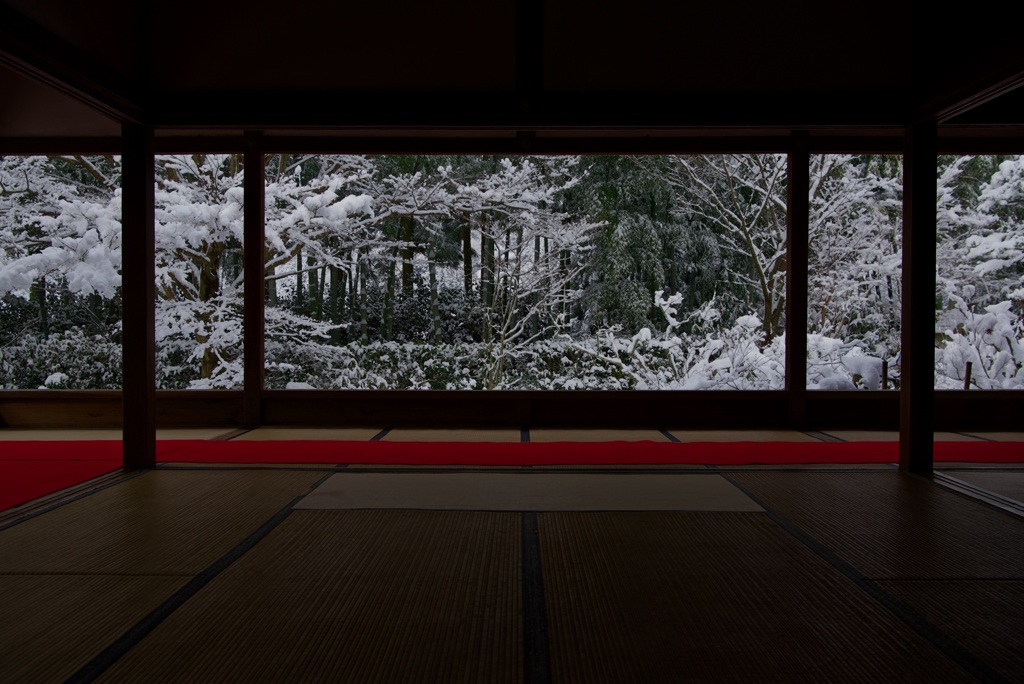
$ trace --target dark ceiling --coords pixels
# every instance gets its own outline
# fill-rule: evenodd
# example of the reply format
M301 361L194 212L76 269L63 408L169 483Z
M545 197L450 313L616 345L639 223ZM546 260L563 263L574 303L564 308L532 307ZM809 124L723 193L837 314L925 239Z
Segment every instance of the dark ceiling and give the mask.
M694 127L899 127L918 120L979 124L1022 124L1024 57L1012 32L1019 23L971 16L929 16L926 26L907 0L863 0L859 3L823 3L819 1L712 3L586 0L389 1L346 4L324 0L181 0L171 3L112 0L3 0L0 4L0 136L115 136L121 121L137 121L160 127L473 127L499 129Z

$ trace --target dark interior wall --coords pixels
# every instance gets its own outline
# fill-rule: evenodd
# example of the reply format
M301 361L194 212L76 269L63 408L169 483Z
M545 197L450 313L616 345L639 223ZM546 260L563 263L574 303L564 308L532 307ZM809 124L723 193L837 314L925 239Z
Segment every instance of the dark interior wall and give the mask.
M120 126L118 122L100 113L78 100L20 73L0 66L0 92L4 103L0 108L0 136L20 138L27 137L66 136L116 136L120 134Z
M138 29L144 7L150 3L138 0L96 0L88 2L77 0L3 0L3 4L52 35L55 40L90 58L94 63L127 82L138 83L143 77L142 64L139 58L140 37Z

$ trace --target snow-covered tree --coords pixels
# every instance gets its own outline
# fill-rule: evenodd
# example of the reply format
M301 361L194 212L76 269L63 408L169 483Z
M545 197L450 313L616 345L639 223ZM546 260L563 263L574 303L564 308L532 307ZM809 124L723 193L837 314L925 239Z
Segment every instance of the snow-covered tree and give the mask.
M749 154L745 155L698 155L674 156L646 161L652 172L658 173L678 191L677 211L688 220L712 232L717 240L723 259L718 282L717 296L722 304L742 315L758 312L765 346L783 332L784 324L786 267L786 156L776 154Z
M267 381L271 387L612 388L777 388L783 386L786 255L786 164L783 155L560 157L273 155L266 157L264 269ZM120 163L116 157L0 157L0 382L6 387L105 387L118 385L120 318ZM898 157L817 155L810 158L808 383L819 388L877 388L885 359L897 384L900 297L901 169ZM157 364L160 387L230 388L241 383L243 163L242 155L174 155L156 157ZM975 387L1022 387L1024 296L1024 163L1020 157L943 157L940 164L936 350L938 386L960 386L969 360Z
M877 358L895 362L900 346L902 210L902 171L900 157L870 157L846 155L815 155L811 157L810 186L808 293L808 334L844 341L847 352L856 346Z
M0 157L0 368L0 387L62 386L79 388L120 386L119 349L120 309L117 297L120 286L120 170L117 158L71 156L63 157ZM80 355L65 353L77 341L83 341ZM108 372L93 372L93 362L109 366ZM44 382L58 376L64 378L55 384Z
M968 361L972 364L972 384L980 388L1024 387L1024 359L1020 351L1024 328L1024 157L961 157L941 158L938 195L938 264L936 333L940 340L936 363L938 387L962 387Z

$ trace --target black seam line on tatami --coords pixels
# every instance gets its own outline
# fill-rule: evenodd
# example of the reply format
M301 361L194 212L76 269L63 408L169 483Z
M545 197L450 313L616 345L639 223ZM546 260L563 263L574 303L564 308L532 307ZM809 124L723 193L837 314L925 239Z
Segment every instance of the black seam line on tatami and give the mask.
M550 657L539 531L537 512L520 512L522 533L521 541L522 565L522 587L524 684L550 684L551 678Z
M531 440L530 435L529 428L520 428L520 443L529 443Z
M87 497L104 490L117 485L144 474L146 470L130 471L121 470L121 472L115 471L101 475L96 478L108 478L112 475L118 475L110 481L105 481L78 493L45 506L39 510L28 512L0 525L0 531L4 530Z
M812 438L818 442L827 443L840 443L846 441L838 437L821 431L805 430L797 432Z
M809 437L813 437L819 441L843 442L847 440L823 430L812 430L808 432L803 432Z
M676 443L681 443L681 441L667 430L661 429L658 431L664 436L671 442Z
M436 468L411 467L407 468L384 468L366 467L346 470L345 475L376 474L443 474L447 473L470 474L519 474L528 473L532 476L540 477L547 474L590 474L620 476L662 474L671 475L713 475L717 473L697 468L631 469L603 469L536 467L528 466L495 466Z
M228 432L223 435L214 438L209 441L231 441L251 432L255 431L258 427L252 428L243 428Z
M962 432L955 432L955 431L951 433L954 434L972 438L973 440L991 442L998 442L999 440L993 439L970 433Z
M1020 467L1002 467L1004 466L990 467L962 466L950 466L942 464L935 465L935 472L958 472L981 473L1021 474L1024 473L1024 468Z
M957 641L914 610L911 606L894 596L874 581L866 577L852 565L841 558L812 536L779 514L743 485L725 473L721 475L764 509L766 513L773 521L854 583L962 668L980 681L1003 684L1009 681Z
M942 472L934 472L932 476L921 478L931 484L936 485L954 494L1004 514L1012 516L1018 519L1024 518L1024 503L999 494Z
M318 480L305 491L296 497L240 543L193 578L174 594L132 627L97 656L65 681L69 684L82 684L94 681L155 629L167 618L222 572L256 545L274 529L290 516L296 504L333 474L329 473Z
M345 468L348 464L339 464L325 463L321 465L313 464L294 464L280 463L276 464L270 463L265 464L253 463L202 464L183 462L165 462L156 464L155 471L172 472L199 472L216 471L220 472L229 471L262 471L295 472L333 471L339 468Z
M388 434L392 429L391 427L385 427L379 432L372 437L371 437L369 441L378 441Z

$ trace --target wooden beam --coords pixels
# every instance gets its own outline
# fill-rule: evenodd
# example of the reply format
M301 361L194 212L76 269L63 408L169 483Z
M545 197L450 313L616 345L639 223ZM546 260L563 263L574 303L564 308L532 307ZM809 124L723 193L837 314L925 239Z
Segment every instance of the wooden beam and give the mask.
M155 377L155 251L154 158L152 150L152 130L136 124L124 124L123 129L122 183L122 269L123 421L123 458L125 468L153 468L156 462Z
M358 390L267 390L263 392L264 425L382 426L413 422L448 428L494 425L521 427L520 419L553 426L592 426L681 428L687 426L735 430L758 427L777 428L786 424L786 409L781 392L715 391L486 391ZM123 414L120 390L0 390L0 428L48 427L66 429L97 427L121 428ZM946 431L1019 431L1020 416L1024 414L1024 392L1013 390L945 390L935 394L935 425ZM807 406L807 429L898 430L900 417L898 392L816 391ZM157 427L241 426L244 394L239 390L156 390ZM583 410L567 412L558 408L584 402Z
M542 154L713 154L785 152L789 143L789 132L780 131L767 135L764 131L730 135L705 129L676 131L633 129L612 131L592 131L583 135L564 131L544 131L529 140L530 153ZM514 154L522 151L523 140L515 136L516 131L465 132L458 135L426 130L410 130L384 137L380 130L364 134L314 133L307 135L268 134L263 137L263 153L374 154ZM939 137L940 151L944 154L1024 154L1024 129L995 130L955 126L948 136ZM120 154L122 138L55 137L57 138L0 138L0 154ZM154 139L154 151L159 154L239 153L244 151L244 136L225 130L223 135L179 135L166 131ZM810 135L810 153L903 154L903 127L898 136L861 135Z
M264 250L264 160L261 145L262 135L257 132L247 132L245 136L244 171L244 239L243 243L244 283L244 348L243 423L246 428L257 428L262 422L261 396L264 382L265 267Z
M619 93L554 93L542 91L531 96L525 109L518 92L482 93L478 92L428 93L421 92L353 93L296 92L291 99L271 98L250 91L207 93L154 93L147 110L154 118L153 126L165 128L295 130L361 128L437 128L550 129L703 127L741 132L747 128L805 129L810 128L899 127L909 119L911 102L892 90L820 91L787 92L785 98L765 98L763 92L637 92L626 97ZM317 108L296 109L287 102L317 100ZM527 78L518 86L529 89L532 80Z
M807 357L808 262L809 208L809 169L810 159L807 134L802 132L793 133L792 146L787 156L787 268L786 295L786 387L788 395L790 428L803 429L806 423L807 377L806 369Z
M1024 127L1005 128L997 130L987 129L972 129L956 127L944 129L951 132L947 135L940 135L938 142L939 154L970 155L995 155L1024 154Z
M788 134L731 136L715 135L705 130L668 136L664 131L656 132L635 130L577 135L541 130L530 136L519 136L517 129L503 129L459 137L441 136L422 129L387 137L382 131L374 131L372 135L302 135L282 135L268 131L264 140L264 150L267 154L280 153L349 154L555 154L675 154L782 153L788 149Z
M1002 64L988 73L983 74L958 88L937 96L922 107L919 113L919 120L934 120L940 123L949 121L1024 85L1024 58L1015 62Z
M900 470L930 476L933 467L934 391L934 347L936 260L937 129L934 123L919 123L908 127L905 138L902 264L902 315L900 411Z

